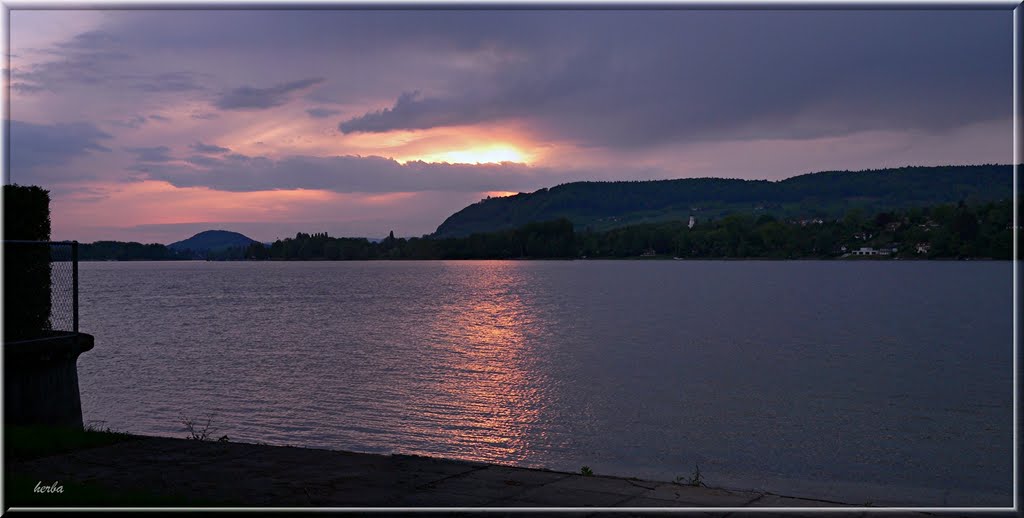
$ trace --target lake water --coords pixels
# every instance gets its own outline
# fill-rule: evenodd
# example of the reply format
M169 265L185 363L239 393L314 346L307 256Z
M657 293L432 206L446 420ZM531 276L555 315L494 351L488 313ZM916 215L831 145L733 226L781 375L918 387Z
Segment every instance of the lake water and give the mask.
M707 484L845 501L925 505L1012 506L1013 431L1012 263L1006 262L536 261L429 262L182 262L82 263L81 268L81 329L96 336L96 347L78 360L84 420L117 430L184 438L181 417L211 418L214 435L234 440L383 453L417 454L574 471L587 464L595 473L665 480L692 475L696 464Z

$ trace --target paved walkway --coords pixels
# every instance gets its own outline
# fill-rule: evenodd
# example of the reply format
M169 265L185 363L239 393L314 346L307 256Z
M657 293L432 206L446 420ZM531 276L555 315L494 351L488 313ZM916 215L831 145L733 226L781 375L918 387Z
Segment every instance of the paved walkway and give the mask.
M136 440L13 464L10 468L44 481L65 480L92 482L120 490L135 490L262 507L630 507L848 507L853 515L864 515L863 509L834 502L794 498L771 494L685 486L671 483L566 473L401 455L388 456L301 448L232 443L203 442L180 439L145 437ZM734 510L700 515L705 516L739 515Z

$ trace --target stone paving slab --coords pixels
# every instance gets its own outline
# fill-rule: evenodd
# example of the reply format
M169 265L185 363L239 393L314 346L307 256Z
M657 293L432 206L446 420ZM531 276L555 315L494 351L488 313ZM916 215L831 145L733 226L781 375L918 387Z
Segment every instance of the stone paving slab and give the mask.
M494 506L502 507L506 506L517 507L612 507L629 498L619 494L582 489L569 489L545 485L537 488L530 489L513 497L494 502Z
M518 470L495 466L465 473L459 476L449 477L422 485L416 488L421 491L433 491L463 495L470 495L485 498L487 503L517 496L527 490L539 487L570 475L563 473L556 473L540 471Z
M583 489L633 497L649 492L661 484L654 482L603 476L568 476L550 483L551 487L570 489Z
M205 442L166 438L144 437L135 440L9 465L9 469L43 480L61 480L98 483L113 489L141 491L231 503L240 506L324 507L682 507L837 507L841 504L751 492L687 486L672 483L601 476L596 476L404 455L384 455L236 443ZM700 516L723 516L731 513L704 513Z
M832 516L841 516L845 518L866 518L872 516L867 513L856 511L852 511L848 513L843 511L837 512L784 512L746 512L740 511L725 515L725 518L781 518L785 517L802 518L818 518ZM910 516L897 513L889 512L876 516L883 516L886 518L907 518Z
M711 518L724 518L731 515L729 513L716 511L712 509L690 510L674 510L664 511L652 509L640 509L636 511L626 511L622 512L610 511L605 511L592 513L588 518L641 518L655 516L688 517ZM636 507L660 507L658 506L633 506Z
M749 507L857 507L847 504L811 499L805 499L766 494L755 500L749 503Z
M653 489L643 493L639 496L650 498L675 502L675 506L688 507L740 507L745 506L761 497L762 493L732 491L723 489L689 486L670 483L662 483Z
M396 501L394 505L404 507L487 507L495 500L492 496L485 494L464 494L450 493L439 491L419 491L414 493L408 494L403 496Z

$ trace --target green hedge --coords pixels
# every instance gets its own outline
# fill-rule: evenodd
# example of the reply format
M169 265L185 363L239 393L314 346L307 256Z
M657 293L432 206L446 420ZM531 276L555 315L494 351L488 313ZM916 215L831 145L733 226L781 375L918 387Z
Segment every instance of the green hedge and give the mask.
M51 293L50 250L48 245L4 244L4 342L41 336L50 329ZM49 241L51 228L48 191L35 186L3 185L4 214L4 240Z

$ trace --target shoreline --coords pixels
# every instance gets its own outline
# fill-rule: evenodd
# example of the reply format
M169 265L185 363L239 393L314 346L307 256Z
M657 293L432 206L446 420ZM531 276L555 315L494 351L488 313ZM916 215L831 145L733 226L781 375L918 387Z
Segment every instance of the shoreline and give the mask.
M334 260L317 258L312 259L222 260L188 259L140 259L114 260L80 259L78 263L136 263L153 262L176 263L327 263L404 262L443 262L447 261L466 262L494 261L535 262L569 262L578 261L582 262L599 261L652 261L659 262L668 261L739 262L743 261L758 262L987 262L1013 262L1013 259L1003 259L975 257L965 258L931 258L851 257L812 257L790 258L755 257L703 257L681 258L666 256L656 256L652 257L620 257L570 258L495 258L491 259L473 258L427 259L396 258L358 259Z
M117 442L8 463L4 474L17 473L24 486L6 487L8 500L18 501L22 492L31 491L30 481L65 484L85 481L121 492L155 492L159 498L180 498L184 501L222 502L224 506L367 508L501 508L505 507L692 508L826 508L861 512L869 507L912 507L910 503L877 501L866 504L854 504L828 499L792 496L760 490L740 490L613 476L591 475L413 455L388 455L288 446L195 440L113 433ZM39 505L61 507L60 495L44 495Z

